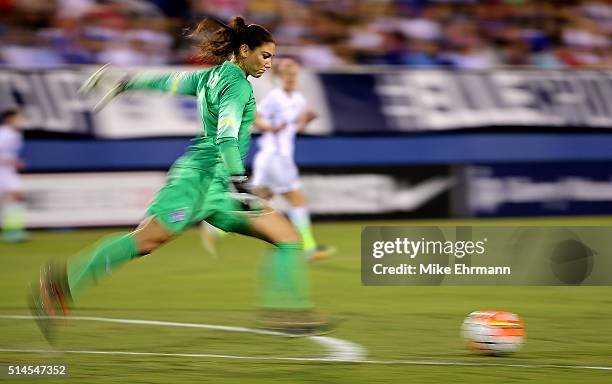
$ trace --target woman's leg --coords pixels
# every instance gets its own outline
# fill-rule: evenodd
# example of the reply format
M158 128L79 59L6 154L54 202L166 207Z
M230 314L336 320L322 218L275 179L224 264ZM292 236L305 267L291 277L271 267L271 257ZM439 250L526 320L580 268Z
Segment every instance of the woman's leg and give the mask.
M293 243L297 243L301 242L301 238L292 224L288 221L286 217L278 212L271 208L267 208L261 214L253 218L248 218L248 226L249 226L247 235L260 239L272 244L287 242Z
M313 261L325 259L335 253L335 248L326 246L322 246L317 243L314 237L312 230L310 215L307 205L306 200L301 188L296 189L282 194L290 206L288 214L291 221L298 231L302 239L305 253L308 260Z
M330 326L326 320L316 319L312 313L313 305L311 301L308 272L305 262L300 236L289 220L283 215L270 208L266 208L262 211L243 211L242 204L226 192L228 188L222 180L218 180L212 187L205 205L209 208L204 212L203 219L224 231L237 233L261 239L274 246L263 255L260 269L258 305L262 310L261 325L267 328L276 328L294 331L303 330L308 332L321 331Z
M301 189L297 189L282 194L290 206L288 214L291 221L298 231L302 239L303 245L306 252L316 249L317 245L312 232L310 216L306 203L305 197Z
M285 216L271 209L268 209L260 215L249 220L248 235L258 238L275 246L263 256L260 269L259 302L259 307L266 311L310 311L313 307L310 296L310 289L309 278L300 237L292 224L287 220Z
M267 187L263 186L256 186L252 188L252 193L257 196L267 201L271 200L274 196L274 195L271 189Z
M226 194L217 194L215 198L209 201L211 207L216 207L206 215L206 221L215 226L229 232L237 233L257 238L272 244L273 248L266 252L262 260L260 274L259 306L263 309L274 310L309 310L313 307L310 299L309 284L300 237L293 226L285 216L269 208L257 214L248 214L240 210L238 202Z
M167 229L154 217L147 217L138 228L129 234L110 236L103 240L91 251L83 253L68 261L67 270L68 290L72 297L79 294L82 289L91 283L111 274L127 262L138 256L144 256L154 251L173 237L172 233Z
M107 237L92 249L81 253L67 262L66 268L59 268L60 273L50 273L45 276L41 276L41 284L46 279L53 281L58 280L65 282L55 284L65 289L66 296L76 296L89 284L111 274L124 264L138 256L149 254L180 233L186 228L192 224L194 219L199 213L201 201L203 201L212 178L212 173L195 169L174 167L170 170L167 184L159 191L147 211L146 217L135 230L127 234Z
M3 194L1 192L1 185L0 188L0 223L3 239L10 242L26 241L29 237L26 231L25 214L26 209L24 201L25 200L22 192L18 190L9 191ZM10 182L10 178L6 181ZM4 176L1 174L0 178ZM17 183L18 179L14 182Z
M126 235L109 237L102 241L92 251L84 252L68 261L66 265L62 264L46 263L41 269L38 286L30 297L30 307L36 319L43 334L49 341L53 341L55 327L49 316L64 315L69 313L70 304L74 296L79 294L81 290L90 284L112 273L121 266L136 257L148 254L172 238L172 234L153 217L149 217L136 230Z

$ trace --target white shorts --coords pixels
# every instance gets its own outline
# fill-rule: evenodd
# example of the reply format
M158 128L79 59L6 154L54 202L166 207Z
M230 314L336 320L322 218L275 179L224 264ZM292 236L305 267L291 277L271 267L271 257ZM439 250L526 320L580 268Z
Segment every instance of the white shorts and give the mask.
M280 194L297 190L301 188L301 182L299 176L299 172L293 158L272 152L266 152L260 151L255 155L253 169L252 185L256 187L264 187L268 188L275 194Z
M21 185L18 173L14 171L8 170L0 170L0 194L6 193L17 192L21 191Z

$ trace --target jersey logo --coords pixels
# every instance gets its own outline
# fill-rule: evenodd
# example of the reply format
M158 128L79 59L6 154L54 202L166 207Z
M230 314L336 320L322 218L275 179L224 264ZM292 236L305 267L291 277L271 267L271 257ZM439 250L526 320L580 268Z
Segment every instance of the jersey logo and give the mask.
M219 125L220 127L226 125L226 124L232 127L235 127L236 125L235 121L230 117L227 117L225 118L219 122Z
M170 223L174 223L178 222L183 221L186 219L187 215L186 208L182 208L171 213L169 219Z

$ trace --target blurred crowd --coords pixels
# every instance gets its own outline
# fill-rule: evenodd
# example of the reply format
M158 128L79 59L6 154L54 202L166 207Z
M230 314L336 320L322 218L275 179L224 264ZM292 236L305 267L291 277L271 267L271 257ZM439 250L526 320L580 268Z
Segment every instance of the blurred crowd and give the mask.
M505 66L529 66L543 68L599 68L612 67L612 0L606 0L428 0L135 0L0 0L0 64L16 67L106 63L124 65L196 64L198 56L194 50L194 42L186 38L189 27L210 14L226 22L232 15L242 15L250 22L262 24L272 31L279 44L279 53L296 56L308 67L332 67L354 64L429 67L441 66L476 69Z

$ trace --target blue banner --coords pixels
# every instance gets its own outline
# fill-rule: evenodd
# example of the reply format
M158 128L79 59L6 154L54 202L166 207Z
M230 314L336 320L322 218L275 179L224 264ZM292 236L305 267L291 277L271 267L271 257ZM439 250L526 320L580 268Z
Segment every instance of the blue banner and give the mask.
M378 133L388 131L388 124L383 113L382 99L375 93L376 83L375 77L369 74L320 74L321 82L324 86L326 99L329 109L334 131L339 132L362 133Z
M301 89L309 103L315 107L320 116L309 128L315 134L358 133L436 132L463 129L516 130L535 129L557 132L561 129L609 129L612 125L612 71L492 70L476 72L439 70L373 69L363 68L346 72L304 71ZM24 112L26 129L65 134L82 134L110 138L193 136L201 129L193 98L182 98L148 92L130 92L118 98L99 114L93 115L89 111L96 100L84 100L75 92L93 68L77 67L68 69L44 70L0 70L0 108L19 106ZM252 81L256 100L260 100L276 85L269 77ZM150 72L163 72L198 69L185 67L167 68L146 68ZM136 72L144 69L134 68Z
M612 121L612 71L556 71L534 70L495 70L476 72L461 72L438 70L408 70L404 69L354 73L350 74L336 73L320 74L330 106L334 132L350 133L357 132L414 132L503 127L514 129L524 127L539 127L548 129L563 128L611 128Z

